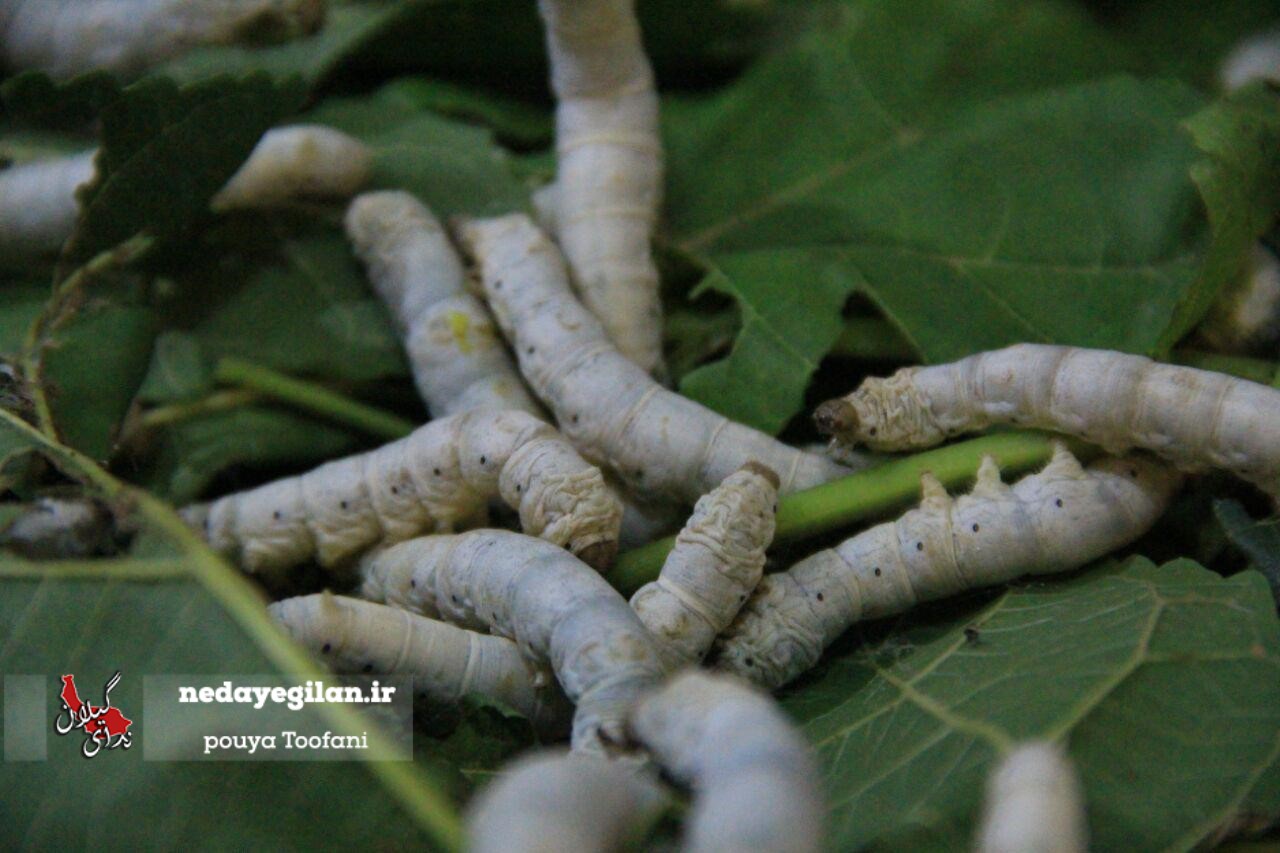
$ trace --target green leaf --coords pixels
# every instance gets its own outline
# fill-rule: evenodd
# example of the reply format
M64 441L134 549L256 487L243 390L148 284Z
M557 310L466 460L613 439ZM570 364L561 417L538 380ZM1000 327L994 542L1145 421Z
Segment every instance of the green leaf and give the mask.
M312 35L271 46L231 45L196 48L160 66L152 71L185 83L201 81L224 74L240 75L261 72L282 80L298 75L311 87L320 84L380 32L400 29L404 13L415 4L390 0L375 0L371 2L345 2L329 0L324 26Z
M1213 238L1194 285L1185 296L1172 323L1161 339L1161 351L1167 351L1203 317L1225 287L1241 281L1256 240L1271 228L1280 206L1280 95L1268 89L1254 87L1223 101L1211 105L1187 120L1186 125L1199 149L1207 155L1193 165L1190 171L1204 201Z
M111 456L121 423L147 371L158 325L155 313L146 307L103 301L90 303L47 334L41 347L40 383L49 399L55 425L62 440L96 460L104 461Z
M163 268L174 285L157 305L169 329L188 334L181 365L170 360L168 367L182 374L170 376L169 385L183 393L209 379L206 369L222 356L239 356L286 372L338 380L361 381L408 375L402 347L382 305L371 292L363 271L338 226L283 215L247 213L225 219ZM190 350L192 341L199 346L199 359Z
M1187 849L1206 839L1245 808L1280 808L1270 796L1252 797L1260 778L1270 778L1280 753L1280 625L1264 579L1250 571L1225 580L1186 559L1158 567L1141 557L1072 579L1014 587L987 605L942 622L919 618L881 644L837 654L817 676L803 683L784 700L819 750L833 812L835 849L882 847L961 849L969 845L987 774L1000 754L1016 743L1031 738L1063 739L1083 776L1093 848L1134 850Z
M512 156L495 142L492 131L432 114L423 108L420 95L402 84L392 84L371 96L359 98L330 98L308 113L305 120L328 125L352 134L373 148L374 160L371 188L401 189L413 193L442 217L458 213L477 215L495 215L527 207L528 189L518 177Z
M79 192L82 210L65 253L72 262L83 261L143 231L162 237L176 234L207 215L209 200L241 165L264 132L299 105L302 92L294 85L277 86L265 74L236 80L220 78L181 89L167 79L146 79L127 88L121 98L103 110L98 176Z
M1051 341L1151 353L1159 351L1172 314L1195 278L1207 241L1198 220L1195 186L1187 179L1197 154L1180 123L1203 105L1199 95L1175 84L1121 79L1081 83L1141 62L1084 14L1058 3L967 3L950 0L905 4L870 0L833 6L829 22L785 51L759 63L737 83L711 98L668 102L664 116L668 147L668 214L675 242L722 274L711 285L739 301L744 325L729 356L686 377L681 390L733 418L775 432L799 410L810 376L836 338L832 308L857 289L866 292L927 361L945 360L1018 341Z
M175 504L182 505L202 495L217 475L234 467L271 471L302 469L362 449L367 443L358 433L318 420L279 409L253 406L188 419L168 428L150 451L145 468L136 475L138 481Z

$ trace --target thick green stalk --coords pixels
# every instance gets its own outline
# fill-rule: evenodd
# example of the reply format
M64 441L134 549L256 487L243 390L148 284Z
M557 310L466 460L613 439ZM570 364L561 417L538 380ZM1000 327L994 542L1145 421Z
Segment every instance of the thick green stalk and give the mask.
M973 480L983 456L992 455L1007 475L1019 474L1044 465L1051 456L1053 440L1065 440L1043 433L1018 431L997 433L892 460L873 468L809 489L780 498L775 542L796 541L886 515L919 499L921 473L932 472L948 489L961 489ZM656 577L675 540L670 536L622 554L609 578L626 596ZM1084 460L1098 454L1096 448L1071 440L1066 440L1073 451Z
M356 401L314 383L294 378L266 367L233 357L226 357L219 360L215 370L215 378L218 382L253 390L274 398L382 438L395 439L403 437L414 429L414 424L408 420Z

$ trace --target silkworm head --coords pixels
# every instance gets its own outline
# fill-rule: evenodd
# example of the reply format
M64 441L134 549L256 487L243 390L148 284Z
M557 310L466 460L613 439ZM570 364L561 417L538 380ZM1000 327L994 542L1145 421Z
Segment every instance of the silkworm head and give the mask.
M820 404L815 411L813 417L814 423L821 434L844 437L856 430L859 422L856 410L845 398L836 398Z

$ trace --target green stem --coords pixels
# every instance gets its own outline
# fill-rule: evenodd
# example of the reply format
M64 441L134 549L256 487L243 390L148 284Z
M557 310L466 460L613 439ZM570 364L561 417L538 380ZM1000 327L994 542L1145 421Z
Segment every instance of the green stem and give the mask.
M407 420L351 399L315 383L297 379L263 366L233 357L226 357L219 360L215 370L215 379L220 383L239 386L294 405L303 410L318 414L382 438L395 439L403 437L414 429L414 424Z
M984 455L993 455L1006 475L1016 475L1041 466L1049 460L1055 436L1037 432L1001 432L892 460L868 470L780 498L774 543L796 541L886 515L919 498L921 473L932 472L949 490L965 487L974 477ZM626 596L656 577L675 540L670 536L622 554L609 578ZM1068 439L1067 443L1082 460L1095 456L1098 451L1090 446Z
M245 389L233 389L214 393L195 401L165 405L148 410L138 419L139 426L144 429L153 429L173 424L195 417L224 411L248 405L260 399L261 395L257 392Z
M326 674L297 643L286 637L268 615L261 592L242 574L231 567L208 546L170 506L147 492L117 479L83 454L58 442L4 409L0 409L0 427L41 450L61 472L90 486L119 505L131 507L157 532L168 538L182 553L185 570L210 594L264 654L283 673L317 680ZM413 817L446 851L462 849L462 826L449 800L411 762L393 760L391 748L384 735L349 706L339 703L321 703L315 707L335 731L344 734L368 734L370 769Z

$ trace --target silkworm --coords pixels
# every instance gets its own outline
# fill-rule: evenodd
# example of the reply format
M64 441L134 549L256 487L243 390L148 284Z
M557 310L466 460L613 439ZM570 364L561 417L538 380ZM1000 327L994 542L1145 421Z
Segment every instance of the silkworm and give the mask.
M555 225L572 277L585 306L598 317L619 351L646 372L662 374L662 326L659 279L649 246L661 197L662 152L658 129L658 103L653 74L644 51L632 0L538 0L545 27L552 87L557 98L556 123L557 176L555 183Z
M517 215L460 223L458 233L463 245L477 261L486 298L499 324L513 345L523 375L541 400L552 409L564 434L589 458L611 467L635 494L691 504L748 461L758 462L778 472L784 494L846 475L850 469L818 455L796 450L758 431L731 421L661 386L610 344L600 323L571 295L559 251L526 215Z
M363 143L338 131L313 124L277 128L266 133L246 161L210 202L214 210L273 206L297 198L350 195L368 180L372 154ZM81 208L76 193L96 177L95 150L74 155L37 160L0 170L0 257L56 253L71 234Z
M401 541L427 531L448 531L483 518L488 500L499 496L518 512L523 530L567 548L597 566L609 566L615 553L621 509L599 470L584 461L552 427L522 412L475 411L430 422L407 437L362 454L327 463L303 475L287 478L184 510L185 518L203 531L213 548L236 559L250 572L271 574L314 558L323 566L338 567L374 544Z
M756 463L749 463L698 501L689 520L681 530L657 580L640 588L631 599L632 607L669 656L668 663L696 663L702 659L717 634L727 627L761 578L765 562L765 553L774 535L778 479L775 472Z
M1004 757L989 780L984 814L975 847L981 853L1084 853L1088 848L1088 832L1081 784L1075 769L1066 754L1056 745L1039 741L1023 744Z
M1221 64L1219 76L1223 89L1229 92L1234 91L1258 80L1280 82L1280 32L1272 31L1247 37L1234 47Z
M514 762L480 793L468 811L468 849L474 853L523 853L563 851L578 853L605 853L623 848L653 822L668 800L661 786L632 764L579 753L540 752Z
M1182 479L1171 468L1143 457L1104 458L1085 468L1060 444L1044 469L1009 486L1002 482L995 461L989 456L982 461L973 492L953 500L931 474L922 477L922 506L799 561L787 571L765 577L733 623L715 643L716 665L771 688L783 685L816 663L825 648L855 622L901 613L921 602L946 597L968 589L1006 582L1025 574L1050 574L1081 566L1130 542L1148 530L1167 507Z
M409 193L394 190L362 194L352 201L345 218L346 233L368 271L373 287L388 308L404 342L416 386L434 418L478 408L522 410L541 417L541 409L526 389L485 305L465 289L463 265L436 217Z
M435 701L452 704L471 694L498 701L526 717L547 737L566 735L573 710L547 667L522 654L514 642L504 638L472 631L382 604L326 593L284 599L269 606L270 615L298 642L323 659L338 673L393 673L413 676L413 689Z
M1231 352L1248 352L1264 350L1274 345L1280 338L1280 262L1273 251L1264 244L1255 243L1249 264L1240 280L1222 294L1199 329L1199 335L1215 350Z
M11 68L40 70L60 79L95 70L107 70L129 77L198 45L232 43L265 35L283 40L317 30L324 19L324 0L0 0L0 61Z
M1021 344L941 365L905 368L887 379L868 379L850 395L822 404L814 415L819 427L841 443L862 442L875 449L896 450L934 446L953 434L1008 423L1072 434L1118 454L1135 447L1150 450L1188 473L1214 467L1228 469L1274 496L1280 496L1280 390L1214 372L1153 362L1147 358L1110 351L1037 344Z
M71 234L79 212L76 191L94 178L96 149L75 155L34 161L0 170L0 257L19 257L24 255L56 253Z
M211 201L213 211L276 206L293 200L346 197L358 191L368 180L372 165L372 152L360 141L340 131L320 125L294 125L273 129L264 134L246 161Z
M625 744L625 715L633 703L662 677L664 669L658 645L623 598L601 576L567 552L544 541L505 531L484 530L449 536L431 536L411 540L368 556L361 562L362 596L467 627L482 628L512 639L534 660L549 661L566 695L577 705L571 741L575 749L600 750Z
M820 850L824 839L824 803L817 786L819 773L806 742L770 697L735 678L691 669L674 676L664 687L643 699L636 707L630 722L632 735L649 750L670 776L693 787L696 795L686 831L685 849L696 852L776 851L780 853L803 853Z

